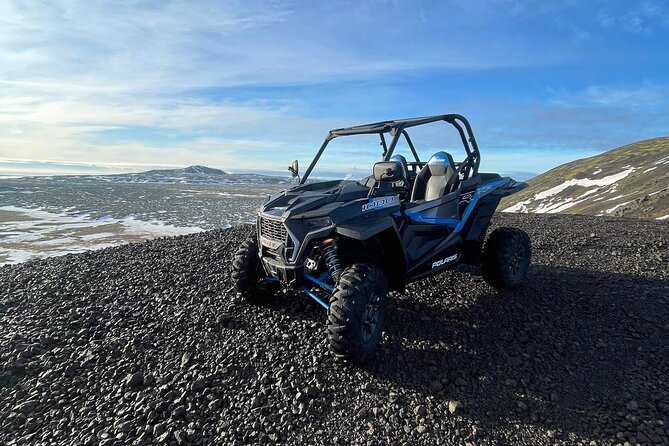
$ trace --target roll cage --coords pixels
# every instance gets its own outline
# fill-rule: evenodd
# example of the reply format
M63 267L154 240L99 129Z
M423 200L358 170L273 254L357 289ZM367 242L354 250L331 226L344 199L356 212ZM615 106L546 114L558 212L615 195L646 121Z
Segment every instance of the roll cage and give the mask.
M403 136L416 161L406 163L415 171L421 169L426 163L420 159L407 130L412 127L442 121L451 124L458 132L467 155L464 161L455 164L458 173L463 175L463 181L477 174L480 163L480 153L471 127L468 121L464 116L457 114L446 114L432 116L394 120L330 130L324 141L301 179L299 184L304 184L330 142L337 137L372 134L378 134L383 151L383 161L387 161L392 157L395 147ZM385 134L389 134L392 138L389 146L386 141Z

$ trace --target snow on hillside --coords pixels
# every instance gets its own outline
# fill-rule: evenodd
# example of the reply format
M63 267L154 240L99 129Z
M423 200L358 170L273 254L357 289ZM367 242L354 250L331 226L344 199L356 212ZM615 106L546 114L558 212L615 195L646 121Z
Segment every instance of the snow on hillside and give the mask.
M626 166L626 169L619 173L611 175L598 179L592 179L588 178L580 179L571 179L549 189L536 194L531 199L519 202L503 210L503 212L508 212L557 213L570 208L577 204L589 199L595 200L604 196L617 190L617 182L626 177L636 169L630 166ZM570 197L564 198L556 195L568 188L578 186L586 189L582 194L574 198ZM528 207L530 203L539 202L537 207L530 211ZM610 213L620 204L604 212ZM601 173L600 169L592 173ZM586 197L593 195L590 199ZM607 189L603 186L609 186Z
M560 166L534 178L529 181L530 187L523 191L504 200L501 206L502 212L537 213L561 213L639 217L665 220L669 211L669 137L643 141L618 148L590 158L579 160Z

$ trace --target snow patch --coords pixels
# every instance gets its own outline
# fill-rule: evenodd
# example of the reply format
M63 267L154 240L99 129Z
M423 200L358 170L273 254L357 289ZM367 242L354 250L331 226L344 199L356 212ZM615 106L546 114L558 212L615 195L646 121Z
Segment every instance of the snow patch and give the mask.
M530 212L539 213L555 213L563 211L585 201L587 196L600 192L602 187L609 186L613 186L609 192L614 192L617 188L617 182L623 179L637 169L632 166L625 166L625 170L615 174L610 175L597 179L586 178L580 179L571 179L553 187L535 194L532 198L522 201L502 210L502 212L515 212L526 213ZM578 186L586 188L591 188L575 198L568 197L564 199L559 199L556 201L553 197L571 186ZM530 209L529 205L536 203L536 209ZM622 197L621 195L609 199L612 200ZM595 173L602 172L599 168ZM600 200L603 198L597 198L594 200Z
M86 234L79 236L80 239L85 241L89 241L96 240L104 238L115 237L115 234L110 232L101 232L97 233L91 234Z
M256 198L263 197L266 195L262 194L242 194L238 193L220 192L216 192L217 195L228 197L232 197L251 198ZM207 193L209 192L204 192Z
M579 199L600 191L599 187L594 189L588 190L576 198Z
M157 220L143 221L131 215L118 219L108 215L93 219L90 214L58 213L50 212L41 208L25 208L13 206L0 206L0 210L15 214L14 219L11 215L4 221L0 222L0 237L5 247L0 247L0 265L4 259L7 263L18 263L37 257L41 258L79 252L124 244L129 240L147 240L152 238L196 233L204 230L198 227L179 227Z
M125 233L129 234L143 236L141 235L149 234L154 237L175 236L180 235L191 234L203 231L203 229L196 227L178 227L155 219L148 221L139 220L134 218L134 216L128 216L118 221L125 227Z
M633 166L617 174L610 175L599 179L590 179L586 178L582 179L574 179L568 180L561 184L542 192L537 193L532 200L541 200L555 195L561 192L571 186L591 187L595 186L599 187L611 185L623 179L635 170Z
M626 202L620 203L611 208L604 211L605 213L609 214L613 212L617 209L631 202L632 201L628 201Z
M669 164L669 156L665 156L667 157L664 157L652 164L658 165L663 164Z
M669 214L666 215L661 217L656 218L658 219L656 220L664 220L669 219Z
M613 201L622 198L626 196L625 194L622 194L609 198L603 201L609 202L607 201Z
M533 211L535 213L558 213L570 208L582 202L586 201L586 199L576 199L568 198L563 201L554 202L550 202L545 204L541 204L538 208Z
M502 212L517 213L528 213L527 203L528 204L529 204L531 200L524 200L526 201L521 201L509 207L502 210Z

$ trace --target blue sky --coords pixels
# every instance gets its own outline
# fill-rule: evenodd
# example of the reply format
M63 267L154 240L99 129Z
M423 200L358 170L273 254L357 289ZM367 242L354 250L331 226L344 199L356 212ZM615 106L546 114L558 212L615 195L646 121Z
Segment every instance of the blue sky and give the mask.
M545 2L529 0L469 1L353 1L349 2L277 1L8 1L0 2L0 174L134 171L153 167L204 164L232 171L281 170L296 156L305 166L328 129L393 118L457 112L470 118L482 150L484 170L508 172L540 172L570 160L592 155L632 141L669 134L669 6L668 2L578 1ZM438 134L425 134L425 150L447 149L458 159L461 149L449 143L442 148ZM351 162L353 158L335 157L333 163Z

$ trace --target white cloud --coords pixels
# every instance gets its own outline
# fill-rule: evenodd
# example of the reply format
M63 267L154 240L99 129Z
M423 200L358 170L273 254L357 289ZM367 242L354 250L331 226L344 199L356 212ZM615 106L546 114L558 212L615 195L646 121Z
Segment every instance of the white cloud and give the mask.
M630 33L639 34L648 34L654 32L657 28L669 26L669 10L666 3L656 1L646 0L641 2L636 2L624 3L625 7L622 9L615 9L615 5L609 5L605 8L599 11L597 19L600 25L606 28L618 28Z
M554 64L572 58L571 43L591 40L582 23L566 13L561 4L531 0L463 1L424 3L393 1L302 2L298 1L136 1L120 2L57 0L7 0L0 3L0 158L29 160L86 161L104 164L125 163L173 165L200 163L219 166L270 167L280 159L290 159L293 152L311 153L327 129L352 123L341 102L351 101L351 110L363 102L383 103L384 97L360 90L340 101L337 113L328 109L328 98L318 98L316 106L272 95L272 87L299 88L306 85L342 84L351 81L377 82L432 74ZM656 92L650 90L626 92L602 86L584 90L578 94L578 101L609 106L647 103ZM546 52L547 42L523 31L539 24L553 27L559 32ZM621 13L602 11L600 21L609 16L617 24ZM641 16L661 15L649 3ZM562 42L563 32L570 33L573 42ZM431 98L417 98L416 104L424 105ZM567 94L555 101L575 99ZM393 117L375 115L369 119Z
M634 107L651 107L666 104L669 97L669 93L666 87L656 85L646 82L635 85L616 86L598 85L591 85L576 91L572 91L564 89L554 90L548 91L552 94L550 101L555 104L576 106L579 105L598 105L602 106L627 108Z
M459 39L467 45L444 45L436 51L434 45L427 48L422 44L423 31L418 32L408 23L396 20L391 33L378 25L384 18L397 20L396 12L412 17L406 5L370 10L363 5L331 6L266 2L162 2L154 3L116 2L23 1L6 3L0 13L5 19L4 31L0 31L0 60L5 62L0 78L18 87L37 88L49 91L144 92L172 92L213 86L224 87L254 84L290 84L349 78L428 68L472 69L542 63L526 56L524 49L508 47L502 52L470 52L472 46L491 46L464 33ZM432 25L431 32L437 32L436 39L447 38L448 34ZM480 6L461 11L471 17L482 10ZM462 23L444 16L446 25L458 27Z
M381 77L403 72L414 73L423 69L474 69L525 64L524 49L509 49L498 58L471 51L463 45L444 45L437 50L420 44L425 36L415 32L413 24L395 20L399 11L411 20L406 4L377 6L352 2L348 6L250 1L149 2L51 1L5 1L0 4L0 148L1 158L81 160L109 163L127 159L141 163L165 159L190 163L196 158L219 165L244 160L214 158L211 140L224 152L242 147L258 153L259 148L273 140L275 151L282 146L277 141L317 145L327 128L340 126L342 121L310 117L302 104L283 100L237 99L209 99L203 89L216 88L234 97L234 87L253 85L294 85ZM174 142L124 138L110 139L110 132L138 128L174 137ZM377 26L384 19L397 21L394 27ZM466 46L481 45L472 39ZM438 26L433 32L444 35ZM475 9L463 13L475 15ZM453 27L459 24L448 18Z

